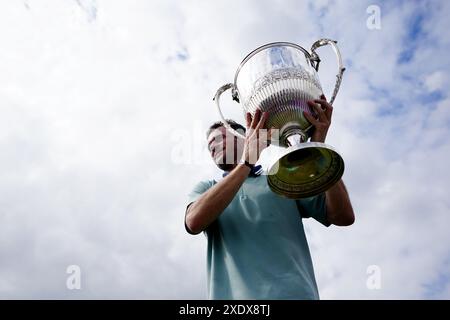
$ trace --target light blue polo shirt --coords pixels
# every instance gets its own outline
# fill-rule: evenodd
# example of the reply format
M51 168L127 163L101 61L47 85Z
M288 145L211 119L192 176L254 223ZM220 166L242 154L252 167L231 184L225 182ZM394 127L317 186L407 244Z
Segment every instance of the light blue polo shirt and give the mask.
M326 226L330 225L326 218L325 194L321 194L317 196L296 201L281 197L272 192L267 183L267 176L260 176L247 178L232 201L219 217L204 232L207 238L207 279L209 299L319 299L310 253L301 218L312 217ZM198 183L189 195L189 204L193 202L203 193L215 184L214 179Z

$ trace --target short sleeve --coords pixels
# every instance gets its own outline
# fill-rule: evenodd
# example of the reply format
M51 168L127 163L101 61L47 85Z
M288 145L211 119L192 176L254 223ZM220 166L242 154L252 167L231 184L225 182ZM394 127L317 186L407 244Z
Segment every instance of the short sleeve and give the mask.
M186 221L186 215L188 207L194 202L205 192L210 188L216 183L214 180L205 180L207 181L202 181L196 184L194 188L192 190L188 195L188 200L186 208L185 216L184 221L185 228L188 233L193 234L189 229L187 226Z
M192 190L188 195L188 201L187 205L191 204L191 203L196 201L200 196L215 184L215 180L206 180L200 182L196 184Z
M313 218L322 224L327 227L331 225L328 220L327 217L326 205L326 201L325 192L313 197L296 200L297 206L300 214L302 218Z

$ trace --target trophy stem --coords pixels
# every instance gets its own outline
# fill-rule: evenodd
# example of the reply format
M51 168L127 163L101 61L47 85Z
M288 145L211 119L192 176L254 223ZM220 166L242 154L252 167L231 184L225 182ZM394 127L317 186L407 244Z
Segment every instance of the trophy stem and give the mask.
M306 141L305 137L306 136L299 133L295 133L286 137L286 143L288 147L297 146L299 146Z
M300 146L300 144L306 142L308 139L308 135L298 124L294 123L287 123L281 130L281 138L280 140L282 145L286 147L296 146Z

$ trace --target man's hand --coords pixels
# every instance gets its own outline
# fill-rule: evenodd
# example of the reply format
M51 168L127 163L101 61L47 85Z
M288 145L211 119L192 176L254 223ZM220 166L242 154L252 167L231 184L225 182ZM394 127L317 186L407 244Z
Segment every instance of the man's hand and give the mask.
M268 113L266 112L262 113L260 109L257 109L253 118L250 113L246 113L246 120L247 124L246 137L244 144L244 149L242 159L241 161L246 161L251 164L255 164L258 160L262 151L268 146L271 137L271 132L266 129L265 124L268 117Z
M327 218L330 223L340 226L347 226L353 224L355 220L355 217L348 193L341 178L338 182L325 192L326 198ZM309 113L304 112L305 118L315 127L311 137L311 142L325 142L326 136L331 123L332 112L333 108L327 101L324 95L321 95L321 99L319 99L308 101L308 105L315 110L318 116L317 119Z
M331 121L333 108L327 101L324 95L322 93L321 99L311 100L307 102L309 106L315 110L318 116L317 120L314 116L304 111L303 113L305 117L314 127L314 129L311 138L311 142L320 142L324 143L325 141L328 130L331 124Z

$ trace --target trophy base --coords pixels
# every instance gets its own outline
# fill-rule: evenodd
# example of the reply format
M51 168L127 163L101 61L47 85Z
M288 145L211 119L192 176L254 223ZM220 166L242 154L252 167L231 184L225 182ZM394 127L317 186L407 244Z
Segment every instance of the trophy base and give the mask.
M337 151L330 146L323 143L313 142L305 142L296 144L285 149L282 154L269 168L269 172L267 177L269 185L272 191L282 196L292 199L297 199L311 197L319 194L327 190L337 182L342 177L344 170L344 161Z

